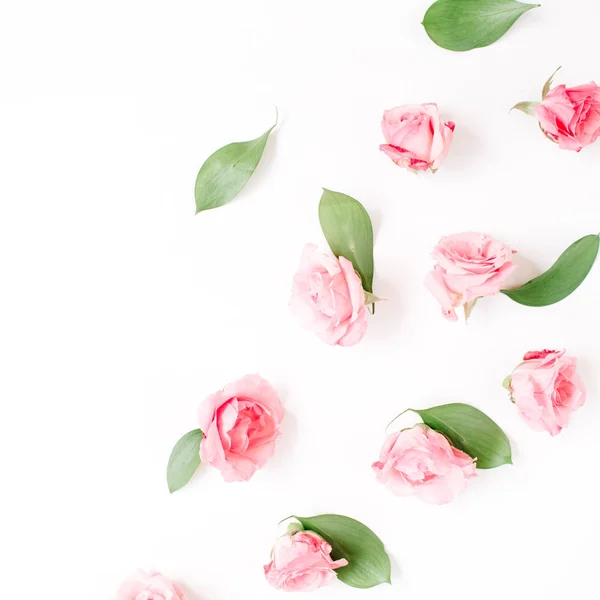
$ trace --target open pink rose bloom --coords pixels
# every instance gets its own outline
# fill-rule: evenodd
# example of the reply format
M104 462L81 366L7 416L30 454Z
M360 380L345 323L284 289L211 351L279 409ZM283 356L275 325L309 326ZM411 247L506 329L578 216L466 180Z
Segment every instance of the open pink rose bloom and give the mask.
M284 409L274 388L265 380L258 375L249 375L228 385L225 389L210 396L204 401L198 412L198 423L205 436L200 446L200 456L202 461L210 464L220 470L225 481L248 481L258 469L262 468L274 452L276 441L280 434L280 424L284 417Z
M140 570L130 576L121 586L117 592L117 600L185 600L185 597L181 589L174 583L159 573L147 573Z
M546 97L534 110L542 129L546 135L558 144L560 148L579 152L584 147L595 142L600 135L600 87L592 81L591 83L569 88L564 85L560 85L550 90Z
M380 452L380 459L372 465L378 481L400 496L415 496L429 504L444 504L449 502L466 488L468 480L476 476L476 467L474 459L451 445L445 436L422 423L411 428L389 435L386 439Z
M368 323L365 305L365 295L360 277L349 260L319 251L315 244L307 244L304 249L299 270L294 277L290 307L305 328L316 333L319 338L330 345L350 346L358 343L366 333Z
M564 351L543 350L538 352L528 352L524 357L524 362L518 365L510 377L509 388L512 399L516 405L521 416L532 429L539 431L546 431L554 436L567 426L573 413L586 403L586 389L577 371L577 358L566 355Z
M434 102L420 105L405 105L384 111L382 123L382 130L386 143L380 145L380 149L398 166L415 171L437 170L445 159L452 141L455 124L450 121L444 123L441 119L438 107Z
M425 284L441 305L443 316L450 321L457 321L456 308L464 305L465 310L479 298L498 293L507 279L518 267L512 263L513 251L507 246L483 233L467 232L443 237L435 247L431 257L437 262L426 278Z
M263 568L268 582L275 588L287 591L311 591L328 584L336 578L335 569L348 565L347 559L332 560L331 555L332 547L322 538L312 531L299 531L291 535L287 534L277 540L272 551L271 562Z

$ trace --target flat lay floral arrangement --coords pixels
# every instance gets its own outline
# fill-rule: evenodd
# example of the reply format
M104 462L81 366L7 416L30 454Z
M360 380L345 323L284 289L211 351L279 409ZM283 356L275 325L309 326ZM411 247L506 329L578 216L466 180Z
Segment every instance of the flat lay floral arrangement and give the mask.
M412 496L426 504L445 505L461 494L468 494L469 482L483 469L514 468L511 443L500 425L469 403L449 403L420 408L399 399L397 413L381 425L381 446L371 448L362 468L371 469L373 484L380 483L399 498ZM343 348L358 345L366 337L380 302L394 302L391 298L378 297L375 287L374 234L370 215L357 197L325 188L314 199L314 215L324 236L297 248L298 268L289 274L289 313L315 342ZM600 234L590 229L576 239L562 239L564 251L534 277L509 285L520 277L515 255L519 250L510 239L497 240L485 231L439 231L439 241L431 251L431 269L422 274L424 288L434 297L444 320L467 322L478 304L497 294L524 307L542 307L568 300L592 271L600 246ZM166 485L171 493L182 490L200 468L217 468L226 482L250 482L276 452L286 411L280 391L258 374L236 375L219 390L197 390L206 395L167 460ZM265 583L281 591L310 591L337 582L361 589L392 583L390 558L386 550L385 531L376 532L350 516L326 513L307 517L278 515L266 527L287 522L286 534L274 539L272 548L256 548L256 569L263 569ZM532 349L523 354L515 348L513 372L500 374L497 384L506 388L506 401L514 404L515 415L533 431L555 436L572 423L586 400L586 385L578 373L577 359L564 349L538 349L532 339ZM372 148L402 177L432 177L452 151L453 135L462 124L447 120L435 101L407 105L404 97L396 107L382 108L381 122L371 126L381 128L381 146ZM535 119L542 135L555 144L556 151L580 152L600 138L600 88L593 81L573 86L553 83L561 71L557 71L525 100L518 101L513 108ZM432 42L447 50L462 52L490 45L506 34L518 19L541 6L506 0L436 0L423 16L423 28ZM243 190L257 168L278 119L255 140L230 143L211 154L198 171L195 187L196 214L223 206L238 196L243 202ZM117 600L186 600L180 585L155 572L136 571L118 588ZM536 241L544 246L543 231L535 231ZM416 402L431 405L426 397Z

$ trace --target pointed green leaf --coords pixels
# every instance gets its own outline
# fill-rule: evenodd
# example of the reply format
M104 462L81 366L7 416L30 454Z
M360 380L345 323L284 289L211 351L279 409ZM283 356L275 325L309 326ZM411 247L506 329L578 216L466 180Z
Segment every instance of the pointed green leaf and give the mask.
M433 429L445 435L455 447L477 460L476 467L482 469L488 469L512 463L510 442L500 427L484 413L472 406L460 403L454 403L421 410L411 409L420 416L424 423Z
M270 133L275 126L275 124L261 136L251 141L234 143L224 146L212 154L201 167L196 180L195 189L196 214L202 211L219 207L231 201L244 187L254 172L263 154Z
M363 205L353 198L344 194L324 189L319 206L319 218L323 233L332 251L337 257L342 256L351 261L355 269L361 277L364 290L370 293L374 292L372 288L374 267L373 256L373 232L371 220Z
M593 234L584 237L577 241L567 248L550 269L516 289L506 290L501 290L501 292L516 302L524 305L537 307L550 305L562 300L571 294L584 280L590 271L598 253L600 242L600 236Z
M195 429L185 434L175 445L170 456L167 469L167 479L169 490L172 493L186 485L194 474L201 462L199 452L200 448L200 444L204 436L200 429Z
M543 87L542 94L542 100L544 100L548 94L552 85L555 74L562 68L559 66L546 82Z
M525 102L520 102L511 108L511 110L519 110L530 116L535 116L535 112L534 110L539 104L538 102L524 101Z
M295 517L303 526L307 530L313 531L326 540L332 547L331 557L335 560L344 558L348 561L348 565L335 570L339 580L350 586L363 589L370 588L383 583L391 583L391 566L389 557L385 551L382 541L368 528L360 522L348 517L332 514L325 514L312 517Z
M512 0L439 0L427 9L423 22L426 31L432 41L443 48L455 51L465 51L490 45L502 37L525 12L540 6L539 4L526 4Z

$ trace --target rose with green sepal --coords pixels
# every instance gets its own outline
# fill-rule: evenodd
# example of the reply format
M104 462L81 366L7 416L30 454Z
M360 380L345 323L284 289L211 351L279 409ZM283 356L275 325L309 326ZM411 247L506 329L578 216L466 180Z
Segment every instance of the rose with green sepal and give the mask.
M510 247L486 234L478 232L465 232L441 237L431 254L436 263L426 278L424 283L441 306L443 316L450 321L458 321L456 309L462 307L467 321L478 299L498 293L517 268L512 259L514 252Z
M172 451L167 468L167 482L171 493L187 484L202 461L216 467L227 482L248 481L270 458L274 452L276 441L280 434L280 424L285 414L276 390L263 378L255 374L243 377L205 399L198 412L199 429L192 430L179 440Z
M559 148L579 152L585 147L595 142L600 136L600 87L593 81L586 84L570 87L559 85L552 88L553 79L560 66L543 86L541 102L533 101L519 102L513 107L537 119L540 128L544 135L551 141L558 144Z
M566 354L566 350L551 350L545 349L540 351L529 351L524 355L523 360L503 382L503 387L508 390L511 400L516 406L521 417L529 427L536 431L546 431L553 436L558 435L569 423L573 414L586 403L586 387L577 369L577 358Z
M310 591L332 582L337 577L342 582L352 587L364 589L373 587L383 583L391 583L391 564L382 542L369 528L354 519L342 515L327 514L310 517L289 517L296 520L289 526L286 534L276 542L271 555L271 562L264 567L266 578L273 587L287 591Z
M524 284L510 288L506 287L507 280L518 267L512 260L514 251L504 244L483 233L467 232L442 237L434 249L432 256L436 262L433 269L426 277L425 284L441 305L443 317L451 321L457 321L456 308L462 306L467 320L476 304L481 298L500 293L523 305L538 307L547 306L565 299L581 285L591 270L600 248L600 236L596 234L587 235L570 245L547 271Z
M348 346L356 344L365 336L368 325L367 305L371 305L380 300L373 293L374 262L373 257L373 231L370 217L362 204L350 196L324 189L319 206L319 218L323 232L333 255L321 251L315 244L307 244L304 249L299 268L294 277L290 303L290 307L305 328L313 331L325 342L332 345Z
M446 504L466 489L468 480L476 476L476 468L489 469L512 463L510 442L502 430L488 416L469 404L455 403L424 409L408 409L401 414L411 411L419 415L424 422L388 435L381 449L379 460L372 465L378 481L400 496L415 496L426 502L434 504Z

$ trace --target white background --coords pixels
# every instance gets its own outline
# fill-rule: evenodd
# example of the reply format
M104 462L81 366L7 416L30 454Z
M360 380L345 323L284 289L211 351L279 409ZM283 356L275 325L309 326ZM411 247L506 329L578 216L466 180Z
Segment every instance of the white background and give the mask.
M276 599L283 595L269 587L261 574L281 519L294 512L303 516L335 511L361 520L382 537L393 560L393 585L361 592L336 583L315 593L315 598L362 598L431 600L589 597L597 587L599 431L599 266L570 299L546 309L528 309L499 296L479 302L468 325L446 323L422 282L432 264L429 253L441 235L468 230L485 231L518 250L518 283L546 269L574 239L600 230L598 184L600 143L577 154L560 150L541 135L534 119L508 109L518 101L537 99L546 77L563 64L556 81L576 85L599 77L596 0L550 0L525 16L497 45L459 55L434 46L420 24L430 0L325 1L237 0L230 2L37 2L7 4L0 25L0 241L2 284L2 415L4 597L106 600L135 568L155 569L183 583L191 600ZM403 409L457 401L473 403L503 426L513 443L514 465L483 472L454 503L440 508L397 497L375 481L369 464L376 460L386 424ZM367 206L375 227L375 293L384 298L361 345L350 348L329 347L299 327L286 306L292 277L306 241L326 246L316 217L321 186L353 195ZM247 484L224 484L218 472L207 467L183 490L169 497L165 480L166 461L178 436L196 426L195 411L205 396L240 376L258 371L278 388L288 413L274 459ZM577 357L590 394L587 403L557 439L529 430L520 420L500 384L526 350L562 346ZM396 167L378 150L382 109L433 100L457 127L450 154L438 174L413 175ZM260 136L274 121L275 104L281 121L250 184L230 206L194 216L193 186L199 166L218 146Z

